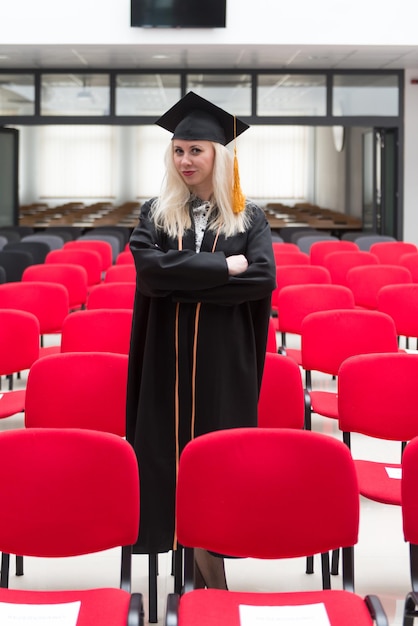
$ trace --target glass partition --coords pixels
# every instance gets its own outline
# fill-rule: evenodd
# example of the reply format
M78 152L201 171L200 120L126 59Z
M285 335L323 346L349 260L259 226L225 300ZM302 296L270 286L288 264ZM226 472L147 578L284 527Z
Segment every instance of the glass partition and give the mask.
M262 116L326 116L326 99L327 94L326 83L326 75L306 74L259 74L257 80L257 115Z
M48 73L41 76L41 115L56 116L105 116L110 114L110 78L108 74L56 74Z
M116 75L116 115L120 116L151 115L156 117L161 115L179 100L181 96L181 84L180 75L176 74L121 74Z
M332 99L333 103L332 112L334 116L399 116L399 87L397 75L387 75L341 74L333 76Z
M0 115L33 115L35 112L35 76L32 74L0 74Z
M202 97L210 101L234 115L239 116L251 116L251 96L252 86L251 75L247 74L200 74L188 74L186 92L193 91Z

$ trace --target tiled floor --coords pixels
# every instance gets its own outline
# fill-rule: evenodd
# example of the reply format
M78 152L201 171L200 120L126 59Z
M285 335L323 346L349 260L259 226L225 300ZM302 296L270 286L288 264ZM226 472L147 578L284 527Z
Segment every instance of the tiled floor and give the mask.
M409 588L408 548L403 539L402 532L401 512L399 508L379 504L361 499L360 536L356 551L356 591L360 594L374 593L379 595L387 612L390 626L400 626L402 622L402 611L404 598ZM56 561L44 559L25 558L23 577L16 577L14 563L12 558L10 586L14 588L57 589L73 586L81 588L118 585L119 555L117 549L97 555ZM254 590L263 591L320 588L320 561L315 561L315 574L305 575L305 559L283 561L261 562L254 560L231 560L226 563L228 584L231 590ZM372 457L381 460L397 462L400 456L400 445L393 443L371 441L359 436L352 439L353 457ZM158 595L158 623L162 625L167 593L173 590L173 578L171 574L171 553L159 555ZM146 556L136 555L133 561L133 591L141 591L144 595L145 610L148 617L148 561ZM332 421L313 415L313 430L340 438L341 434ZM0 430L24 427L22 414L0 421ZM324 388L332 388L335 384L330 378L317 376L313 379ZM332 583L337 589L340 585L340 576L332 577ZM15 384L15 389L25 384L25 376ZM309 529L308 517L306 523Z

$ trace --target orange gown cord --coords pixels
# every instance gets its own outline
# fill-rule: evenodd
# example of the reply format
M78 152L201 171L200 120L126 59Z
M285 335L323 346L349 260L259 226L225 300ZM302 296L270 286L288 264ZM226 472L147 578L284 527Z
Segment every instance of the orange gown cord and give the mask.
M177 483L179 460L179 302L176 306L175 331L175 360L176 364L175 377L175 419L176 473L176 485ZM196 400L195 396L196 390L197 345L198 331L201 307L200 301L196 308L194 330L193 353L192 376L192 405L191 428L191 439L194 439L195 433L195 426ZM219 227L211 250L212 254L215 250L219 236ZM173 546L173 550L177 550L177 534L175 529ZM182 251L182 242L180 238L178 240L178 249Z

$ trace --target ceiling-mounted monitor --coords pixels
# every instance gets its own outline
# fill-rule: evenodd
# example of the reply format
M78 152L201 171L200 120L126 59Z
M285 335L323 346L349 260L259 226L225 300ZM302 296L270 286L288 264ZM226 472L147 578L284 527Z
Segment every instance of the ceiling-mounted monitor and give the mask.
M131 0L131 26L137 27L160 28L222 28L226 26L226 0Z

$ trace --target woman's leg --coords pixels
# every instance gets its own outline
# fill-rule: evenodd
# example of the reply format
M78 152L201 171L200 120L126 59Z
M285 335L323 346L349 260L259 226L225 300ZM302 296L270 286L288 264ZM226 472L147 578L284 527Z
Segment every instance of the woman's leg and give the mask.
M226 590L227 586L225 574L224 559L213 555L207 551L199 548L194 548L195 566L195 584L197 588L207 587Z

